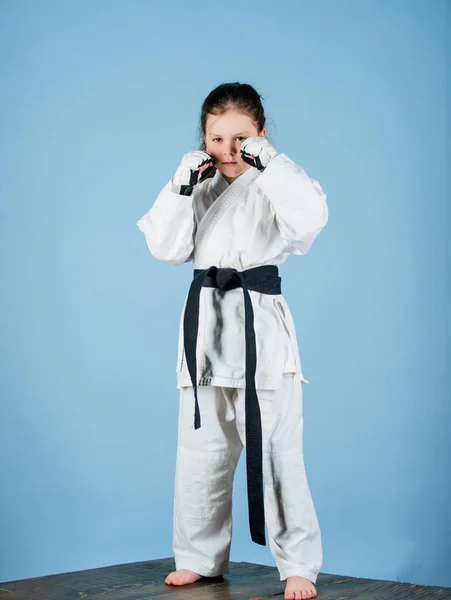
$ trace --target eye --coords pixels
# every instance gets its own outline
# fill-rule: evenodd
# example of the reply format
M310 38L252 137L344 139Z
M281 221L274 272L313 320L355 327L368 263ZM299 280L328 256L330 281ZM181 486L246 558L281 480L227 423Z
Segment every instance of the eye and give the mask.
M240 140L244 141L246 138L243 136L238 136L237 139Z
M221 138L217 137L218 138L213 138L212 141L215 142L218 140L221 140Z

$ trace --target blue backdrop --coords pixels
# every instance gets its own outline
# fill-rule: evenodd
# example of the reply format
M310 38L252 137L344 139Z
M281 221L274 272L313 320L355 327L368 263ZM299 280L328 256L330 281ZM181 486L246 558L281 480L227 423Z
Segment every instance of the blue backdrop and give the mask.
M153 259L136 224L175 170L183 153L197 147L197 120L204 97L220 82L251 82L264 96L272 142L321 182L329 201L330 221L306 257L290 257L282 268L283 290L295 318L305 374L305 450L309 479L323 533L325 572L451 586L450 379L451 301L449 74L450 20L447 0L336 0L244 3L210 3L101 0L4 2L0 4L1 140L1 263L0 580L9 580L170 556L178 396L175 373L179 316L191 276L191 264L175 268ZM243 462L236 476L232 560L274 564L268 549L251 544L247 526Z

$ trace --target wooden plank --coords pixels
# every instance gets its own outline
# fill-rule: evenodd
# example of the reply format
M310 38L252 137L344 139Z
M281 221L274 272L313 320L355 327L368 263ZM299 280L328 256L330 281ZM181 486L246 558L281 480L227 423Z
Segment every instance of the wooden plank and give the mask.
M0 585L0 599L5 600L186 600L283 600L284 584L280 583L277 568L249 563L230 563L230 573L223 578L204 580L189 586L177 587L164 585L164 578L175 567L173 558L120 565L4 583ZM326 574L321 574L317 582L319 600L408 600L422 597L431 600L451 600L451 589L435 588L405 584L358 579Z
M318 598L321 600L421 600L451 600L451 588L442 588L386 581L380 581L364 579L351 578L347 581L343 580L337 583L325 584L318 587Z
M165 576L175 568L174 559L170 558L101 568L11 582L0 585L0 598L11 600L74 600L151 600L163 598L168 600L172 598L192 600L197 599L201 600L209 598L233 600L246 600L257 597L280 597L284 589L284 584L280 582L276 568L248 563L230 563L230 573L223 578L204 580L192 585L178 588L164 585ZM340 577L321 574L320 581L327 582L338 581Z

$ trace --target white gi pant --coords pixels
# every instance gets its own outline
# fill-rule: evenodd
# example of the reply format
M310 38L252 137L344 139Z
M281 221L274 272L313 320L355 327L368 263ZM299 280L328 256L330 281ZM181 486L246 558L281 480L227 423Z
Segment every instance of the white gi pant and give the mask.
M181 387L180 392L179 423L174 506L174 528L173 547L177 569L188 569L204 576L218 576L228 572L232 527L232 487L235 470L245 442L245 388L198 386L198 396L202 428L195 430L193 425L194 401L193 387ZM303 426L302 403L302 383L297 375L285 374L278 390L257 390L261 413L263 445L264 505L269 544L280 574L281 581L292 575L302 576L315 583L322 563L321 535L305 472L302 443Z

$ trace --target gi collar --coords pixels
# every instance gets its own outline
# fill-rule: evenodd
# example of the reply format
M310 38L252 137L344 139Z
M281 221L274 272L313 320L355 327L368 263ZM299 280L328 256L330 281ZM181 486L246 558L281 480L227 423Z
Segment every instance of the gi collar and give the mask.
M261 173L257 169L250 167L236 179L230 184L227 181L217 168L216 171L212 179L210 184L212 188L218 196L225 192L229 188L233 187L240 182L240 188L243 183L251 182L258 177Z
M214 201L207 210L200 222L196 232L195 243L197 251L211 232L214 225L219 222L222 216L232 203L236 201L251 183L262 174L257 169L251 167L229 185L218 169L211 180L210 186L218 195ZM196 264L196 257L194 261Z

